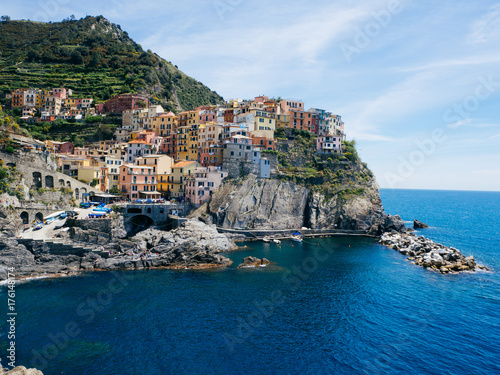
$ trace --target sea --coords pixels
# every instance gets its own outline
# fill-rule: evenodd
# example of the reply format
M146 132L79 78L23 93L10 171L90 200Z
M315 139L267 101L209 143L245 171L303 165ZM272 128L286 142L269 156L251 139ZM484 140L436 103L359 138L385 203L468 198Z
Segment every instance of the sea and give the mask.
M474 255L478 263L486 265L491 271L444 275L412 265L402 254L378 244L376 240L362 237L344 237L307 239L300 243L287 240L280 244L255 242L240 243L241 249L227 254L236 263L226 270L192 271L150 270L88 273L81 276L52 279L39 279L15 285L15 297L9 299L7 286L0 288L0 355L4 368L12 361L7 357L14 352L15 364L41 369L44 375L117 374L465 374L500 374L500 192L406 190L383 190L381 196L386 212L399 215L410 225L415 218L427 224L430 228L416 232L442 244L458 248L467 256ZM236 269L245 256L265 257L274 263L270 268Z

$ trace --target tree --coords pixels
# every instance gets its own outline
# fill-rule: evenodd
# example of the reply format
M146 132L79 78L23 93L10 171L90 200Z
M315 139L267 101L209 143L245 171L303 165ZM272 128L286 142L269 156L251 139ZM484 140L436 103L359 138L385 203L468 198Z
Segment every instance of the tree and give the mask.
M94 52L91 57L89 62L88 67L92 68L96 68L101 63L103 59L103 55L99 52Z
M109 194L121 196L121 193L119 189L115 187L114 187L109 190Z
M4 16L0 16L0 21L3 22L9 22L11 20L10 16L6 15L2 15Z
M75 65L79 65L83 64L84 60L82 54L78 51L75 50L71 55L71 63Z

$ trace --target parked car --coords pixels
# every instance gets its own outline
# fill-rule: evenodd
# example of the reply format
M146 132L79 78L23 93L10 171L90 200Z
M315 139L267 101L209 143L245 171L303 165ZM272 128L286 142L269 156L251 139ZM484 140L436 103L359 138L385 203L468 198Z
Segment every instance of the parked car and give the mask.
M85 208L86 209L90 207L91 205L91 203L87 202L81 202L80 205L81 208Z

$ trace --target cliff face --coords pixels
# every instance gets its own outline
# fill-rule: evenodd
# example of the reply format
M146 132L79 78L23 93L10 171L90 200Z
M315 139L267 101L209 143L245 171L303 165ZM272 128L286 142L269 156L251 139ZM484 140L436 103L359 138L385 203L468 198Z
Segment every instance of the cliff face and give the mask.
M318 229L362 230L369 234L378 235L387 230L404 230L404 223L397 217L385 215L379 193L379 187L373 174L359 158L353 142L344 142L344 155L319 156L314 154L315 148L315 140L310 134L295 132L299 134L287 134L291 137L284 142L277 141L278 161L277 172L271 180L259 179L251 174L242 180L232 180L225 183L213 196L207 211L219 227L237 229L295 229L303 227Z
M232 182L226 184L214 194L209 210L213 213L217 225L226 228L276 229L289 228L299 228L303 226L310 192L307 188L288 181L258 179L253 175L249 175L242 183Z
M350 195L336 194L330 199L326 198L324 194L312 191L301 185L287 181L258 179L254 175L250 175L243 181L238 183L233 181L226 184L214 194L213 199L209 206L209 211L217 225L224 228L263 229L283 229L307 227L314 229L340 229L373 231L378 232L377 225L384 225L388 217L384 212L378 192L378 186L374 179L369 182L361 195Z
M382 203L379 194L379 186L373 178L367 184L361 195L354 195L347 197L338 194L328 200L323 194L315 193L311 195L308 204L307 211L308 215L307 226L313 229L343 229L362 230L369 231L375 224L385 220L386 214L384 213Z

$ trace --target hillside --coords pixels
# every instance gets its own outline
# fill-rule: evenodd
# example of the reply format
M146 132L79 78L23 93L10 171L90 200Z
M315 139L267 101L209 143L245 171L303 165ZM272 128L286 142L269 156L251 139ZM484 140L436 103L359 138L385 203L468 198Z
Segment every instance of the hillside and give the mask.
M45 23L26 21L0 21L0 91L5 94L19 88L28 87L46 88L63 87L72 89L77 97L92 97L99 101L104 101L117 94L130 92L150 94L153 104L161 104L168 110L190 109L203 104L218 103L224 100L218 94L194 79L184 74L174 65L150 51L144 51L140 45L134 42L120 26L111 23L102 16L95 17L90 16L79 20L67 20L55 23Z

